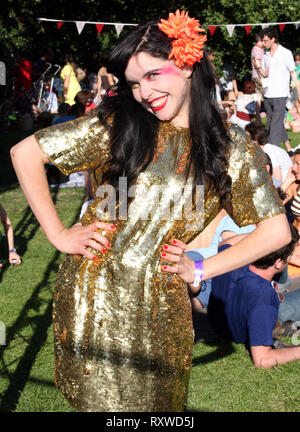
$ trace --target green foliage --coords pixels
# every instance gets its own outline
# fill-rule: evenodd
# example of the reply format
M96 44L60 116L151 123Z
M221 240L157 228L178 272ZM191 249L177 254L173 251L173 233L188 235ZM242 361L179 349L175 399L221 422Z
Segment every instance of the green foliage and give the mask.
M208 2L204 0L177 1L173 0L151 0L146 3L140 0L86 0L71 3L64 0L7 0L2 6L2 18L0 18L0 56L7 64L11 64L18 53L24 53L35 60L39 57L46 46L52 46L57 54L57 62L60 54L67 51L73 53L78 63L88 65L98 52L105 54L111 50L118 39L114 26L105 26L102 32L98 36L95 26L87 24L79 36L74 23L64 23L59 31L54 22L44 22L38 23L37 18L41 17L66 20L96 21L118 23L136 23L167 16L170 11L174 12L177 8L188 10L190 15L199 18L201 25L207 29L208 25L229 24L253 24L271 22L286 22L299 20L299 0L277 0L273 2L266 0L212 0ZM240 80L250 69L250 53L254 40L254 34L262 27L254 25L247 37L244 27L236 27L231 38L225 27L218 27L212 37L208 31L208 39L207 46L215 52L215 63L219 75L224 58L228 58L236 70ZM279 42L293 51L300 48L300 31L296 29L295 25L287 25L279 37ZM127 27L122 30L121 37L128 29Z

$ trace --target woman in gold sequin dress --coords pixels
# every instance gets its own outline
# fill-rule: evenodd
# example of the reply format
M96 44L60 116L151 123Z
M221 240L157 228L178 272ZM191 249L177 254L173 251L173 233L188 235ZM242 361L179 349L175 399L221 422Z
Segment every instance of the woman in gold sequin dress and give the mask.
M227 132L216 108L213 95L214 79L209 63L202 51L203 41L197 21L178 11L167 20L138 26L122 40L110 56L108 70L119 79L115 96L104 98L98 112L74 121L39 131L14 147L11 153L15 169L26 197L48 238L59 250L67 254L60 268L55 289L53 313L55 348L55 382L70 403L80 411L180 411L184 409L191 365L193 338L190 301L186 286L178 276L163 270L164 260L174 238L197 247L197 236L216 216L223 206L238 225L257 224L257 229L232 248L204 261L205 279L244 265L290 241L289 229L284 212L270 178L265 170L263 153L236 127ZM68 229L63 226L51 200L43 165L51 161L66 174L87 169L92 170L96 198L79 223ZM204 184L204 194L201 201L201 189L197 185ZM186 265L189 270L192 262L187 260Z

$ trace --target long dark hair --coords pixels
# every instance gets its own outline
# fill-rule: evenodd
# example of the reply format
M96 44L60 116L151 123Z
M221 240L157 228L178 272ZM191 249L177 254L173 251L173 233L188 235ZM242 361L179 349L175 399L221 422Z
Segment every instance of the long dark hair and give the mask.
M107 70L119 79L116 89L116 95L112 97L105 97L99 108L99 118L105 125L105 120L109 114L113 114L113 124L111 128L111 157L108 168L102 179L117 188L120 176L127 176L129 186L137 178L138 174L146 168L154 157L155 147L155 139L160 121L133 98L131 90L126 81L124 73L131 56L140 52L145 52L155 57L167 59L171 50L172 39L159 30L157 22L150 22L136 27L122 40L112 52L108 60ZM214 74L205 54L200 63L195 63L191 78L191 95L189 119L189 128L192 141L187 176L192 168L194 175L194 184L210 186L212 183L223 202L230 192L231 180L227 174L229 139L215 102L215 89Z

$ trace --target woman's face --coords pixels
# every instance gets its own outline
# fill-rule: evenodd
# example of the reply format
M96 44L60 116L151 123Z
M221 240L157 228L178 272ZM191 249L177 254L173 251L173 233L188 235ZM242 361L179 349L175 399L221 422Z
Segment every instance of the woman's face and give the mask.
M293 164L293 171L295 175L297 181L299 181L300 179L300 154L296 154L298 155L295 155L293 159L294 159Z
M193 70L188 67L178 68L173 61L166 60L161 58L156 58L144 52L141 52L136 55L132 56L125 71L125 76L128 83L132 90L133 96L143 107L157 117L160 121L170 121L176 126L188 127L191 79L189 79Z

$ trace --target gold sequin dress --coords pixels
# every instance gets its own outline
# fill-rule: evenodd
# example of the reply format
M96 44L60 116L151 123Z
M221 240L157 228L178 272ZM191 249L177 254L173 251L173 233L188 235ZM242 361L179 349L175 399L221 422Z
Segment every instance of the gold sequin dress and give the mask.
M185 184L185 165L189 147L189 129L178 129L168 123L162 123L158 135L156 155L150 165L137 179L135 193L129 206L127 218L113 220L114 208L100 206L100 196L90 205L82 220L82 224L88 224L98 219L113 222L117 227L117 231L106 235L111 241L111 249L105 254L98 254L100 262L96 263L83 257L70 255L66 256L60 268L55 289L53 310L55 355L55 381L71 405L81 411L182 411L185 405L190 372L193 344L193 332L190 302L186 286L177 276L162 272L160 255L163 244L171 241L175 237L187 243L193 240L220 211L219 199L212 186L206 191L201 216L190 213L189 219L180 206L174 204L170 212L164 217L170 196ZM232 207L231 216L239 226L258 222L284 211L270 178L264 168L264 156L260 148L248 142L241 130L232 128L231 133L233 142L230 157L229 173L232 178ZM47 157L66 174L91 167L96 188L101 185L102 165L109 157L109 134L94 114L77 120L39 131L34 135ZM196 229L191 229L190 221L196 219L201 222ZM157 195L157 186L163 189L163 193ZM181 204L187 203L188 199L181 198Z

